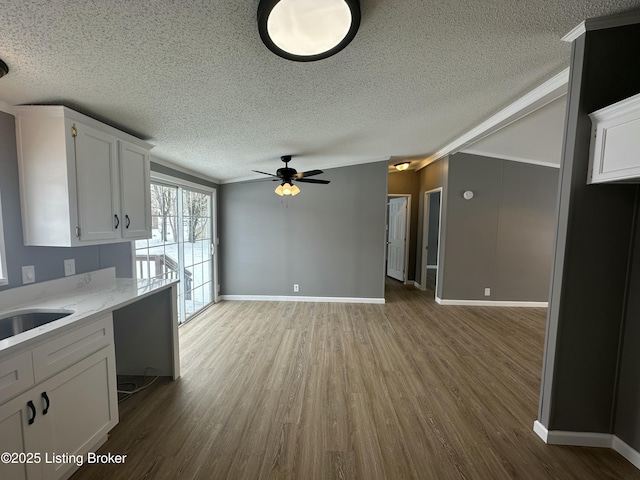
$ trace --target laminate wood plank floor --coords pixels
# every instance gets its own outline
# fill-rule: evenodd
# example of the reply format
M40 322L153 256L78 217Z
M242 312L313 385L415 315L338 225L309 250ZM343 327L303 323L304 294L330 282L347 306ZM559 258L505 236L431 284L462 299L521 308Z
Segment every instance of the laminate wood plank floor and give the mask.
M546 446L531 430L537 415L546 309L442 306L435 303L432 294L388 280L385 305L269 302L222 302L180 328L182 377L176 381L162 380L120 404L120 422L99 452L128 455L124 465L85 465L73 476L73 480L190 479L435 479L640 479L640 472L618 454L607 449Z

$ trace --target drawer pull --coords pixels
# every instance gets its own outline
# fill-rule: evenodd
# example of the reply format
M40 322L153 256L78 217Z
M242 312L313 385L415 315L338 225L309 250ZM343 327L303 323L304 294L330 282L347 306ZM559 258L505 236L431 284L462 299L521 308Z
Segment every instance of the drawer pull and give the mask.
M42 392L41 397L45 400L46 404L45 408L43 410L42 414L45 415L48 413L48 410L50 406L50 401L48 396L46 392Z
M30 399L27 403L27 405L31 411L33 417L29 418L28 423L30 425L34 423L36 415L36 409L32 401Z

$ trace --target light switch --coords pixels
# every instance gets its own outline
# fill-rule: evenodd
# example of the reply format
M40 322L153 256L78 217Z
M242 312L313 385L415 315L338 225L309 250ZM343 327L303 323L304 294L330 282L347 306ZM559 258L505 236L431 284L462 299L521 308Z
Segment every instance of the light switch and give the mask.
M22 282L23 284L27 284L34 283L35 281L35 267L33 266L22 266Z

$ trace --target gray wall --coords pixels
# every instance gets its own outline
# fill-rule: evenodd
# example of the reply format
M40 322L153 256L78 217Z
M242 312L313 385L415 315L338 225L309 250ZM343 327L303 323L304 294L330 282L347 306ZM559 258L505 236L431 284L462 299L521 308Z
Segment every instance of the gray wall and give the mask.
M4 235L9 281L9 285L1 286L0 289L14 288L22 285L21 267L25 265L35 265L36 282L64 277L64 260L74 258L77 273L82 273L112 266L116 267L116 274L120 277L132 277L131 242L125 242L100 246L92 246L72 248L50 247L25 247L23 243L20 202L14 116L0 111L0 190L4 228Z
M618 370L623 371L616 404L621 408L615 426L630 421L631 425L620 431L621 437L637 450L640 446L636 428L638 403L630 408L628 400L635 395L635 385L640 375L640 365L633 363L632 346L637 348L637 308L628 289L629 258L632 247L638 187L634 185L586 185L591 127L589 113L640 92L640 41L640 24L587 32L575 41L572 48L571 70L560 185L559 213L545 348L539 416L540 422L550 430L613 433L616 401L615 396ZM620 363L621 336L627 298L630 318L622 340L626 347ZM637 277L633 277L633 288L637 288Z
M640 380L640 350L638 346L640 342L640 209L638 209L636 218L635 235L627 300L627 309L626 320L623 333L616 404L615 409L616 415L614 427L614 432L617 436L637 450L640 450Z
M411 194L410 231L407 280L415 281L416 269L416 252L418 248L417 241L418 236L419 192L420 173L413 170L390 172L388 178L388 192L390 195L407 194Z
M440 298L455 300L530 301L546 302L548 298L557 199L558 169L460 153L449 157L448 182L444 193L447 203L445 229L446 237L443 257L440 262L442 273ZM474 192L473 200L465 200L462 195L467 189ZM491 288L491 296L484 296L484 288Z
M220 273L221 295L259 295L378 298L384 298L385 226L385 213L387 198L387 162L376 163L327 170L319 178L330 180L330 185L300 184L301 192L297 197L279 197L273 191L277 184L271 181L224 184L220 186ZM293 293L293 283L301 285L299 293Z

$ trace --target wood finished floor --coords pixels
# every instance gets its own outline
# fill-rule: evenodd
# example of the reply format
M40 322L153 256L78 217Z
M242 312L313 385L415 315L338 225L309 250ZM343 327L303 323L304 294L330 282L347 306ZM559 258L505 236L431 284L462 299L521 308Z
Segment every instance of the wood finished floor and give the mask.
M120 404L120 422L99 452L128 455L125 465L84 465L72 480L191 479L405 479L640 479L640 472L615 452L605 449L547 446L531 431L537 412L546 310L476 307L448 307L437 305L428 294L388 280L385 305L265 302L222 302L180 329L182 376L176 383L164 380Z

